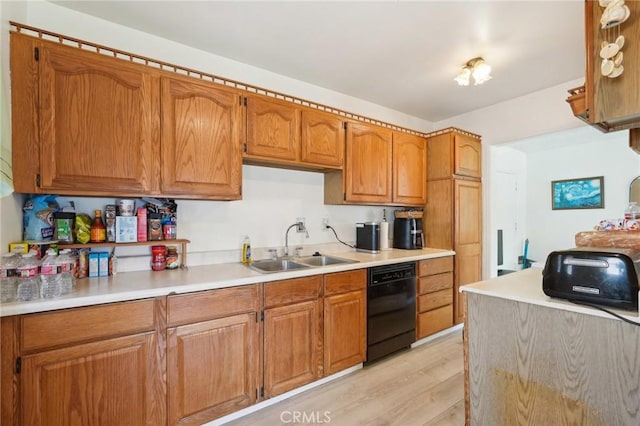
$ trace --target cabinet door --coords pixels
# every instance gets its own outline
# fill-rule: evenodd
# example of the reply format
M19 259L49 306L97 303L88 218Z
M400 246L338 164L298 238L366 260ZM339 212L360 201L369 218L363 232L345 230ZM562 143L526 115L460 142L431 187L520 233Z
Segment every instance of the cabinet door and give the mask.
M167 336L167 392L169 424L201 424L255 403L257 390L259 344L258 343L258 325L255 312L171 328Z
M425 238L425 246L430 248L453 249L454 241L453 242L454 220L453 213L454 209L453 194L453 179L441 179L427 182L429 196L427 200L423 222L423 230Z
M241 152L242 108L240 104L240 95L233 91L216 87L211 84L168 78L162 78L162 193L193 198L228 199L241 199L242 152Z
M393 203L409 205L421 205L425 203L426 199L426 143L425 139L418 136L402 133L393 133Z
M245 151L248 156L255 156L270 159L279 160L300 161L300 111L289 104L256 96L248 96L246 100L246 146Z
M366 357L366 294L363 290L327 297L324 301L324 374L329 375L358 364L364 362Z
M156 354L156 342L154 333L144 333L135 335L73 346L22 357L21 408L23 425L29 425L157 425L166 423L162 372L154 361Z
M158 175L159 161L159 78L142 66L74 48L44 42L40 49L39 108L41 189L62 194L97 195L101 194L137 196L157 192L159 183Z
M455 226L454 249L456 253L455 257L454 308L454 322L459 323L464 320L464 312L463 299L458 290L461 285L475 282L482 279L482 208L481 185L480 181L455 179L454 183L455 217Z
M343 164L345 140L344 122L340 117L335 115L313 110L303 110L301 117L301 160L306 163L311 163L334 168L342 168Z
M346 163L345 169L346 189L345 197L347 202L372 203L390 203L392 199L392 132L389 130L358 123L348 123L347 130Z
M481 178L481 143L477 140L465 135L459 134L454 134L455 148L454 172L456 175Z
M316 380L322 377L322 309L320 300L314 300L264 310L264 396L268 398L285 392Z

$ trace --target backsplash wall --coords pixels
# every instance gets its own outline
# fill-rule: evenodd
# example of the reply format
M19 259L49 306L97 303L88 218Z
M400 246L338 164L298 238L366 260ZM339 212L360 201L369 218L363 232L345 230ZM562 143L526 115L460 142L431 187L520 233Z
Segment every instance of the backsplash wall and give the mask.
M255 259L267 257L267 248L277 248L280 255L285 242L285 230L299 218L304 217L310 238L292 229L289 233L289 244L292 253L295 246L302 246L304 254L310 254L317 250L330 251L349 250L349 248L339 243L331 231L322 229L322 218L329 217L329 223L336 231L340 239L351 244L355 243L355 223L367 221L381 221L384 207L370 206L337 206L324 204L324 177L322 173L300 171L245 165L243 169L243 199L236 201L217 201L177 200L178 208L177 236L192 241L188 246L188 264L192 266L212 263L235 262L240 260L240 249L243 235L250 235ZM149 269L149 247L133 248L118 248L119 271ZM61 208L73 200L77 211L93 215L93 211L115 202L116 198L72 197L61 196L57 198ZM393 208L387 208L388 217L393 218ZM142 207L140 199L137 206Z

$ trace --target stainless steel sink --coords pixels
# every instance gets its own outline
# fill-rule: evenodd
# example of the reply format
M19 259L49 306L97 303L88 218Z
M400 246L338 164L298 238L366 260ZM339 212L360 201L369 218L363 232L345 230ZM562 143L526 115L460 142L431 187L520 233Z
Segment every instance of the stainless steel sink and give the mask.
M253 261L250 265L250 268L262 273L271 273L287 271L292 270L305 269L310 267L311 265L299 263L288 259L268 259L264 260Z
M355 263L358 261L336 257L324 255L320 255L318 256L311 256L303 257L296 259L299 262L307 265L316 266L325 266L341 264Z

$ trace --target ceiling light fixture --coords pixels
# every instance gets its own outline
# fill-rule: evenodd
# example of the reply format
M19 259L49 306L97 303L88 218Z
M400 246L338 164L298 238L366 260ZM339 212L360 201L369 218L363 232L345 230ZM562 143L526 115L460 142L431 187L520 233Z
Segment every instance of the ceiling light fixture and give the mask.
M470 77L473 76L474 80L474 85L482 84L491 79L491 67L485 62L483 58L478 57L468 61L455 78L454 80L461 86L468 86L470 82Z

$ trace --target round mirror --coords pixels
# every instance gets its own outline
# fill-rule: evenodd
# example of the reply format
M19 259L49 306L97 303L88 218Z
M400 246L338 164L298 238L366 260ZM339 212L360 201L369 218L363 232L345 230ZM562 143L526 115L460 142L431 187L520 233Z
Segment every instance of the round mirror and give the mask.
M632 181L629 188L629 202L634 202L632 201L638 202L639 205L640 203L640 176L639 176L632 180Z

